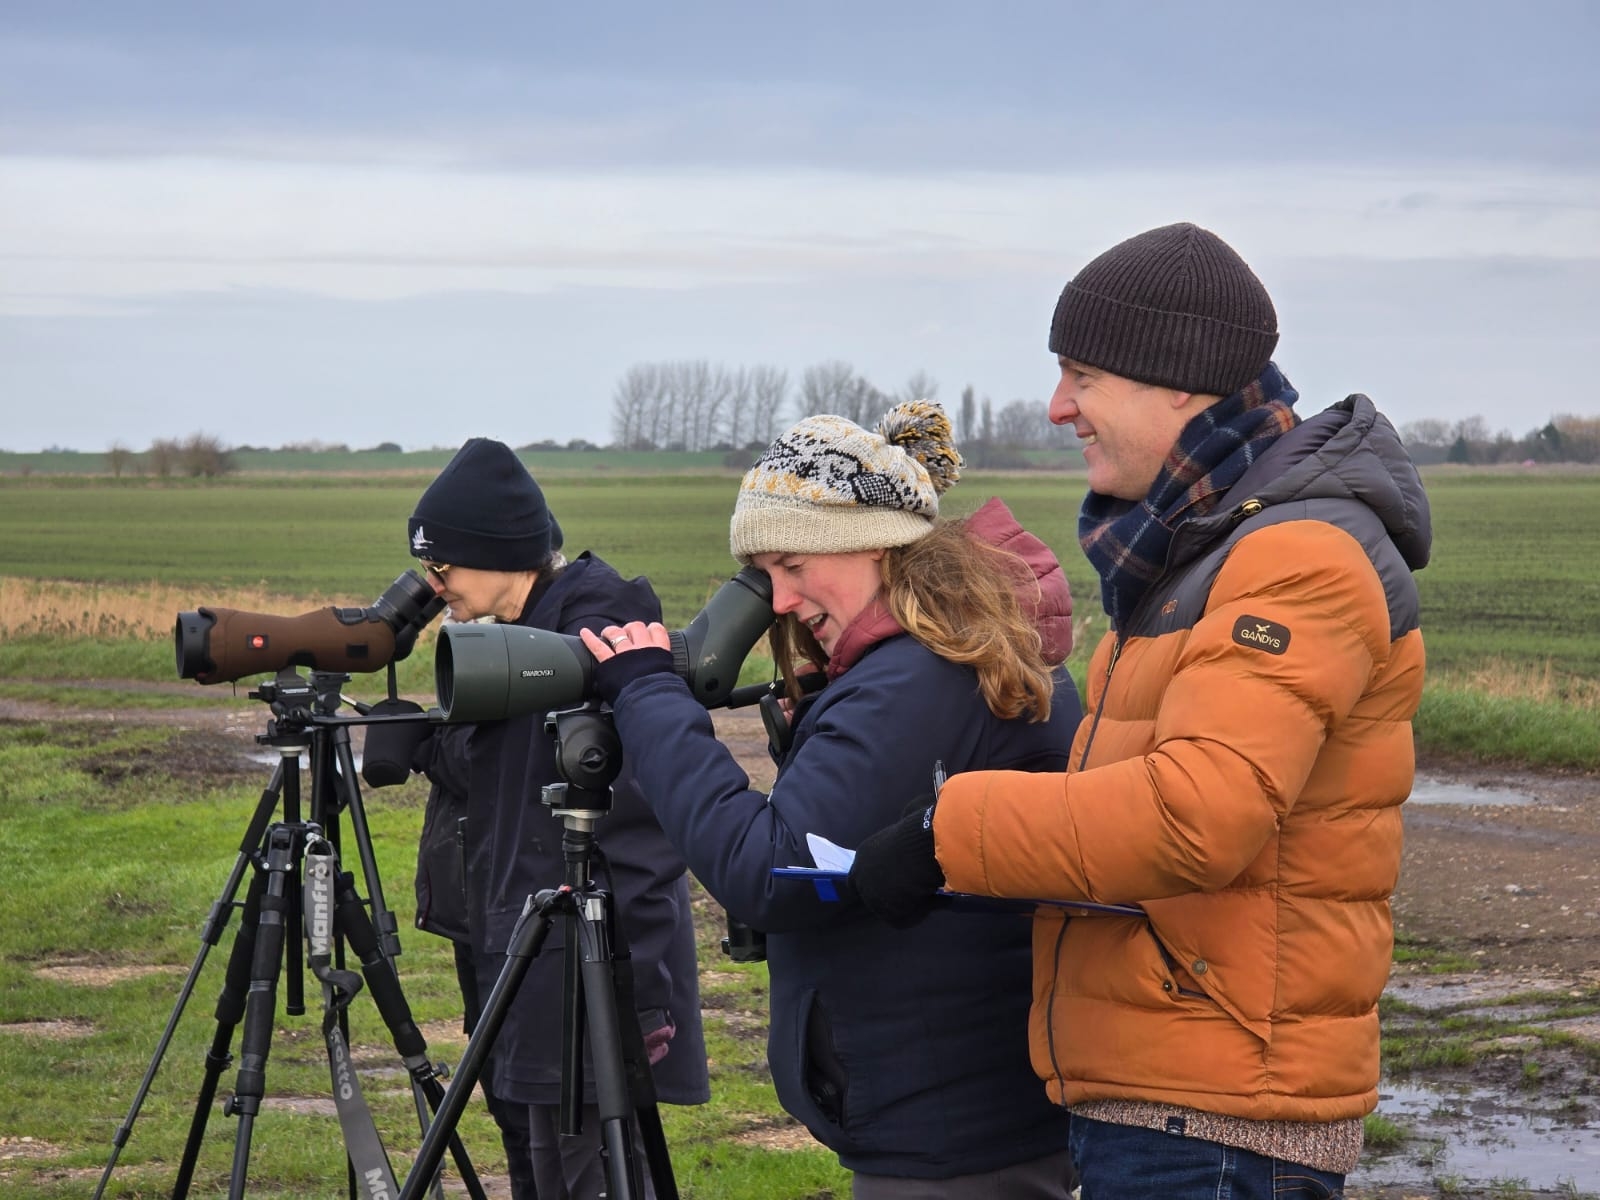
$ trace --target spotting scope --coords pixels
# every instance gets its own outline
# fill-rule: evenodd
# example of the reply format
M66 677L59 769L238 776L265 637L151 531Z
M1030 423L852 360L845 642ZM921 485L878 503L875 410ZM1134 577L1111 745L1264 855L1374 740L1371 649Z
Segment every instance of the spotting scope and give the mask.
M590 697L595 660L579 637L509 624L458 624L442 626L436 648L435 681L440 711L445 722L480 722L571 707ZM697 699L708 708L726 704L736 685L744 659L774 620L771 585L766 573L748 565L721 586L685 629L668 632L674 672L687 683Z
M408 656L422 630L446 606L419 572L407 570L370 607L329 607L290 617L211 607L177 613L174 635L178 676L209 685L296 666L324 672L373 672Z

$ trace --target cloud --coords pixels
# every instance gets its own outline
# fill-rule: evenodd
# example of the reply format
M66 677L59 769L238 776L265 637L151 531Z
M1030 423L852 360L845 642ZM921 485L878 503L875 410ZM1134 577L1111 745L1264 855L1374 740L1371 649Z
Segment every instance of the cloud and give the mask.
M575 285L681 289L718 284L856 280L902 272L917 278L969 279L1038 259L1067 263L1142 228L1182 217L1218 228L1254 263L1297 257L1415 258L1582 258L1600 255L1600 173L1503 174L1490 170L1412 171L1328 167L1300 173L1288 184L1267 168L912 175L803 171L497 172L196 160L101 160L28 158L10 160L0 231L0 312L22 314L133 303L163 294L260 289L369 301L452 292L498 291L537 294Z

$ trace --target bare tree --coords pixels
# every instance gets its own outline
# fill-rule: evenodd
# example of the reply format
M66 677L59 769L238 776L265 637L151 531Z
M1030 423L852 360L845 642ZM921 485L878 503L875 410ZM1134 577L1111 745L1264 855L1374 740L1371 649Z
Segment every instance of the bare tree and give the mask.
M958 424L960 442L964 443L972 441L975 435L976 415L976 406L974 388L969 384L963 390L961 397Z
M726 401L722 429L729 450L739 449L748 438L751 410L753 403L753 383L750 369L741 366L735 370L725 373Z
M1043 445L1044 431L1048 428L1047 407L1046 403L1018 399L1007 404L996 414L994 422L994 440L999 445L1020 448L1036 448Z
M788 372L767 365L751 369L750 378L752 407L748 440L742 444L763 447L771 442L780 432L778 425L788 392ZM735 441L736 447L742 443Z
M1442 419L1423 419L1407 423L1400 428L1399 432L1403 442L1409 447L1428 447L1447 448L1454 439L1450 424Z
M857 382L854 370L849 364L835 360L808 367L803 373L798 396L799 417L803 417L826 413L849 415L844 411L850 405L850 395Z
M235 465L231 454L223 443L216 437L201 433L193 433L185 440L180 449L180 460L183 470L192 477L213 478L233 470Z
M720 365L714 366L705 360L687 360L671 364L666 373L673 394L677 423L676 443L684 450L699 451L709 448L721 437L722 410L726 402L726 370Z
M657 386L657 370L652 364L634 364L624 375L613 392L611 421L614 444L623 449L654 449L645 435L645 428Z
M135 464L135 453L123 443L119 441L112 444L105 453L106 464L114 478L119 478Z
M844 404L839 413L864 428L874 428L878 421L891 405L891 399L862 377L857 376L843 394Z
M733 377L725 367L720 365L708 368L705 379L705 394L701 417L698 449L713 449L727 440L725 433L726 414L733 388Z
M674 409L675 397L667 377L668 373L664 367L657 366L652 369L654 373L652 397L648 410L647 425L647 437L651 448L662 448L670 441L675 417Z
M1481 416L1472 416L1455 421L1451 427L1453 438L1463 440L1470 445L1479 445L1487 443L1491 437L1486 420Z
M152 474L163 479L170 477L177 468L181 457L181 447L177 441L172 439L158 439L152 442L146 453Z
M904 401L937 400L938 384L926 371L919 369L910 376L896 399Z
M1589 417L1571 414L1562 414L1554 417L1550 423L1559 432L1558 442L1562 457L1568 461L1587 463L1600 462L1600 417Z

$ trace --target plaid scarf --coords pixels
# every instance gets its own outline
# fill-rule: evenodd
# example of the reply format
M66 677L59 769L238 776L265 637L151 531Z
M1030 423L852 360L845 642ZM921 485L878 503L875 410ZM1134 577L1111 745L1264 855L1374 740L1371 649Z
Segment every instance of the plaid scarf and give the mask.
M1084 502L1079 517L1079 541L1102 582L1102 601L1114 629L1122 630L1145 593L1163 571L1174 530L1187 518L1205 515L1273 442L1300 422L1292 407L1299 395L1271 362L1254 382L1197 415L1187 424L1144 500L1128 501L1090 491Z

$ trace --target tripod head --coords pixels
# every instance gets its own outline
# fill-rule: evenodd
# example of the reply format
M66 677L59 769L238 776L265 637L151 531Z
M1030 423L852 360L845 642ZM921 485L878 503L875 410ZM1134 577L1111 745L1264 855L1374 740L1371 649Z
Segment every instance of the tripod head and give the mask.
M598 819L608 814L612 803L611 786L622 767L622 749L611 712L590 701L576 708L548 713L544 729L554 740L556 766L564 782L545 785L540 800L571 829L591 830Z
M307 727L316 723L318 717L334 717L340 705L342 686L350 680L350 674L338 672L311 671L308 680L291 667L280 668L273 680L263 682L248 694L249 698L260 700L268 704L273 714L268 727L268 734L257 741L275 743L285 736L302 734Z

